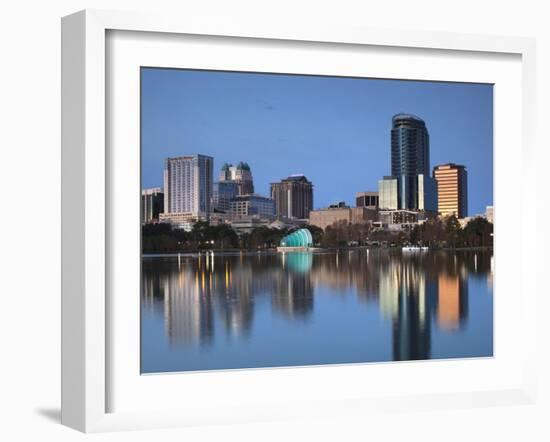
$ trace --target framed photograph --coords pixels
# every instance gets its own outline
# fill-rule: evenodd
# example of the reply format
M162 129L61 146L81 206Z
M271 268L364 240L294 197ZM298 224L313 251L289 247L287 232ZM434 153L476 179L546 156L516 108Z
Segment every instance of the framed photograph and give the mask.
M85 432L359 414L409 409L481 406L531 402L535 392L534 344L536 300L532 245L525 227L538 206L534 190L516 183L528 179L534 160L534 42L530 39L308 25L298 28L262 23L226 23L103 11L85 11L63 18L62 151L62 423Z

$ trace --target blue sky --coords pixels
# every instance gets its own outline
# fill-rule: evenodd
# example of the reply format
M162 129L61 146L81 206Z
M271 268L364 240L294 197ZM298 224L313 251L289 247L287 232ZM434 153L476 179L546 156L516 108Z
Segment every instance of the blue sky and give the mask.
M412 113L424 119L430 135L431 168L435 165L450 162L466 165L468 172L469 215L481 213L493 202L493 90L492 85L270 74L242 73L143 68L141 73L142 113L142 187L162 186L163 162L166 157L197 153L213 156L215 181L223 163L248 162L252 170L256 193L268 196L270 183L295 173L304 173L314 184L314 207L319 208L341 200L353 205L356 191L377 190L377 182L382 176L390 174L390 133L392 115L401 112Z

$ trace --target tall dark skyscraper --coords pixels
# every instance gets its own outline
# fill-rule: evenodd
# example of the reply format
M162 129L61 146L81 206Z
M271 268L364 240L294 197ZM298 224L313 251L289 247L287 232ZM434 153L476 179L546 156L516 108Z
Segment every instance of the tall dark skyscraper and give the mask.
M430 176L429 143L429 134L424 121L415 115L399 113L392 118L391 141L391 176L397 179L398 193L398 208L408 210L424 210L437 211L436 183Z

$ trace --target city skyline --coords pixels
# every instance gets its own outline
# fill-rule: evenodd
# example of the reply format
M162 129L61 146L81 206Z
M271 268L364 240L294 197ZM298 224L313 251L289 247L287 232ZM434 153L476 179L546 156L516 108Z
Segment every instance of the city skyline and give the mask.
M157 187L162 183L162 164L166 157L201 153L214 157L214 175L218 174L222 164L245 160L251 166L257 194L269 196L269 184L296 173L304 173L315 186L315 209L343 200L352 206L357 192L377 189L377 181L390 171L390 136L392 116L400 111L417 114L425 120L430 133L431 156L430 169L438 164L453 162L464 164L468 168L469 187L477 190L470 200L470 213L482 213L492 201L492 89L489 85L451 84L389 80L376 80L324 77L144 69L142 73L142 188ZM277 102L288 104L301 98L307 101L313 116L303 115L305 126L302 131L298 130L299 120L290 122L287 116L281 117L282 110L265 102L277 90L287 92ZM354 90L360 94L384 96L395 105L423 94L415 109L395 109L394 114L384 116L382 111L372 111L372 104L367 99L364 112L355 100ZM342 144L350 147L340 149L337 162L326 141L318 143L319 148L311 148L312 139L317 139L328 130L321 125L318 134L303 135L311 130L314 117L317 121L332 121L331 129L341 128ZM271 118L271 126L288 126L286 133L298 137L302 134L304 149L295 148L289 159L284 152L296 142L283 143L279 138L280 149L265 149L256 138L260 132L265 132L264 146L274 145L273 132L264 128ZM227 99L235 106L234 115L228 114L227 118L235 123L235 115L249 115L253 108L260 106L260 113L275 115L257 118L244 128L246 120L222 131L206 130L225 127L220 123L222 111L228 107ZM439 126L429 122L435 101L454 103L445 116L454 123L454 131L447 125ZM215 92L220 92L220 109L212 109L211 118L206 118L204 113ZM316 109L314 104L329 96L333 97L331 103L336 110ZM188 89L193 85L202 85L203 98L199 101L195 90ZM355 103L355 112L344 117L339 112ZM441 133L446 131L449 136L445 148L441 148ZM409 96L407 100L397 100L395 88ZM378 138L386 140L376 149L370 141ZM470 129L457 138L455 131L469 125ZM166 97L170 85L174 88L175 99ZM319 86L327 82L334 87L329 92ZM358 124L357 115L367 117L363 125ZM458 142L466 148L451 152ZM229 92L220 91L220 83L230 88ZM202 125L191 124L202 116ZM191 94L188 100L178 100L187 93ZM345 169L345 173L338 174L334 167ZM240 147L227 148L240 140ZM218 143L209 142L210 138L220 138ZM348 135L343 126L355 132ZM294 117L297 109L288 109ZM228 138L228 131L233 132L234 138ZM335 133L328 144L334 144ZM163 127L163 136L156 136ZM374 131L372 124L377 121L377 127ZM439 100L433 98L436 90ZM424 114L418 108L427 108ZM179 116L184 123L178 125ZM465 122L458 117L464 114ZM206 147L215 144L217 148Z

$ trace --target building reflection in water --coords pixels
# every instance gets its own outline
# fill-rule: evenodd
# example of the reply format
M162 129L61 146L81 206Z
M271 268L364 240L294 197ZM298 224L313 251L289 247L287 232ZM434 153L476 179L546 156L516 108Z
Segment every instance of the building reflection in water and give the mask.
M313 254L308 252L292 252L281 254L281 260L283 264L282 271L278 272L275 278L275 289L271 297L273 310L282 313L284 316L292 318L305 318L313 311L314 299L313 285L310 274L313 263Z
M228 335L232 336L247 335L249 331L253 319L254 305L254 300L252 291L253 279L252 272L248 269L240 269L238 278L233 278L233 267L235 264L234 260L226 259L223 263L223 275L214 273L213 277L216 293L217 309L225 330Z
M467 281L463 280L459 275L451 275L442 273L439 277L438 284L438 291L437 322L439 327L444 330L455 330L459 329L466 319L468 311L468 304Z
M315 293L320 288L334 296L354 296L359 302L377 304L381 319L391 322L394 360L430 359L432 348L432 326L446 332L456 332L468 319L468 275L487 275L491 269L490 255L463 253L451 255L443 253L416 254L406 257L399 251L367 250L319 253L296 252L281 254L221 254L159 259L144 259L142 266L142 308L157 318L164 318L165 333L171 346L209 346L214 339L232 337L246 340L252 332L258 301L271 306L271 314L294 320L308 318L315 312Z
M437 293L437 285L428 277L427 272L421 271L422 257L403 259L391 259L380 267L379 305L383 316L392 321L393 347L393 360L413 360L430 358L431 346L431 317L435 308Z

